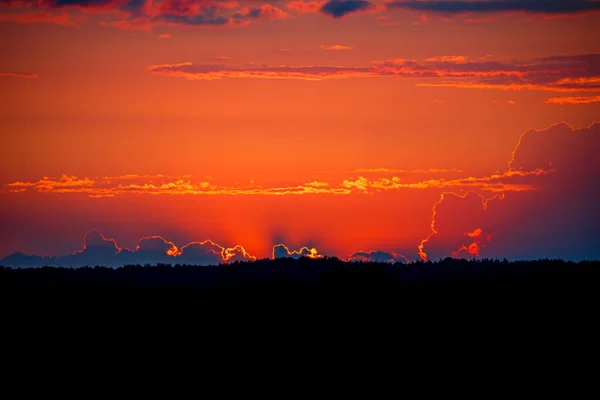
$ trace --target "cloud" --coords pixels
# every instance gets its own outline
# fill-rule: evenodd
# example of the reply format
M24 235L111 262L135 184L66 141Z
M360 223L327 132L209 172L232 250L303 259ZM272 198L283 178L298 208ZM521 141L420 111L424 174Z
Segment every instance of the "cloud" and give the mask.
M470 59L466 56L459 56L453 55L451 56L441 56L428 58L424 61L428 62L432 62L445 63L445 62L459 64L467 63Z
M600 102L600 95L596 96L586 96L564 97L556 97L547 99L544 103L551 104L558 104L562 105L569 104L588 104Z
M143 175L131 174L119 176L90 177L80 178L64 173L60 178L50 177L45 177L37 181L27 182L19 181L3 185L11 192L29 190L39 193L68 194L84 194L93 199L109 198L122 195L228 195L232 196L243 195L259 195L274 196L320 194L339 195L350 194L349 190L342 187L332 187L326 182L312 181L296 186L267 187L257 186L253 184L233 186L218 185L205 181L192 181L190 175L170 176L160 174L156 175Z
M282 244L278 244L273 246L272 253L272 259L281 258L299 258L303 257L314 258L319 258L324 257L319 254L317 249L313 248L303 247L297 250L290 250L286 245Z
M377 169L357 169L373 178L362 176L346 178L338 182L309 181L297 186L266 187L252 183L245 185L230 186L220 185L206 181L193 181L190 175L175 176L157 175L140 175L132 174L120 176L108 176L92 178L87 177L83 178L65 174L60 178L48 177L32 182L18 181L4 185L10 192L30 190L39 193L70 194L84 194L91 198L98 199L126 195L227 195L231 196L250 195L276 196L293 195L348 195L354 192L368 194L386 191L401 190L417 190L456 189L479 190L485 192L513 192L536 190L536 179L541 176L549 175L554 172L553 168L526 170L510 170L482 176L465 175L464 171L455 169L399 170L381 168ZM458 174L463 176L444 178L433 178L423 179L423 174Z
M296 0L294 1L288 1L286 4L286 8L293 11L301 13L316 13L320 12L321 8L326 1L322 0L321 1L313 0L304 1L300 0Z
M353 47L344 45L331 45L327 46L325 45L321 45L320 48L323 49L330 51L340 51L349 50L353 49Z
M78 26L76 22L69 20L69 15L66 11L60 14L56 14L45 12L32 12L28 13L16 13L0 14L0 22L8 22L29 24L30 23L47 23L65 26L77 27Z
M222 252L223 248L209 240L199 242L191 242L181 249L181 253L177 261L183 264L194 264L198 263L201 265L217 265L223 261L223 257Z
M148 71L153 74L180 77L190 80L200 80L237 79L243 78L248 79L281 79L304 80L311 80L315 81L327 79L355 78L360 77L371 77L378 76L368 67L359 68L355 67L327 66L259 66L251 68L233 68L216 65L198 65L187 62L187 63L154 65L149 67Z
M115 0L39 0L37 3L40 7L45 8L51 8L55 9L70 8L95 9L99 10L113 8L118 2Z
M158 34L157 38L162 39L168 39L172 37L171 34L167 33L159 35Z
M338 183L314 181L301 185L299 191L291 188L253 188L224 189L210 183L203 189L194 183L170 184L159 181L173 178L162 175L127 175L98 178L80 178L67 174L58 179L47 177L35 182L16 182L7 186L10 191L39 190L45 193L75 193L79 190L100 195L116 195L133 184L140 194L166 194L173 190L178 194L187 194L189 190L205 190L211 193L228 194L289 194L308 193L373 194L393 190L429 190L438 200L431 206L431 218L422 225L430 231L415 243L415 249L423 260L447 257L494 257L521 258L560 257L573 260L600 258L600 212L596 182L600 181L600 124L596 123L584 128L574 128L564 122L540 130L530 129L520 135L512 152L507 155L504 170L481 176L471 176L463 172L451 172L462 176L445 179L419 179L419 174L400 177L376 176L370 179L363 177L345 179ZM112 266L130 263L185 263L202 265L256 259L240 245L226 247L209 240L179 246L159 236L143 237L131 251L118 245L116 241L94 231L85 236L83 248L66 257L34 257L18 254L5 258L0 263L13 266L50 264L72 266L103 264ZM406 261L401 254L376 250L362 251L351 253L349 260ZM272 247L272 257L323 257L315 248L303 247L294 251L282 243ZM372 169L373 174L390 174L389 169ZM98 186L108 184L107 192L101 192ZM158 182L142 184L139 180Z
M472 257L478 257L482 254L480 254L481 248L479 244L476 242L474 242L467 246L463 245L458 249L452 253L452 257L457 258L462 257L462 252L466 252L468 254Z
M476 1L456 0L435 1L433 0L399 0L386 3L388 8L398 8L411 10L420 12L425 11L454 14L465 13L520 12L534 13L543 14L572 14L600 10L600 3L596 1L580 0L480 0Z
M40 12L20 15L16 14L2 15L0 20L25 23L44 22L76 26L75 22L67 20L69 16L66 12L60 15L53 15L47 10L67 10L71 13L93 13L105 15L108 19L101 21L101 25L114 27L119 29L149 31L156 26L187 26L210 27L247 26L251 20L260 19L284 19L289 17L288 13L270 4L248 7L241 7L240 2L227 0L164 0L156 2L141 0L41 0L27 2L27 7ZM18 4L11 0L4 4Z
M7 266L15 268L36 268L46 266L59 266L58 262L56 257L49 256L26 255L22 253L18 252L5 257L0 260L0 265Z
M114 239L106 237L98 230L92 230L83 236L83 247L66 256L27 256L20 253L16 253L0 260L0 265L19 267L59 266L66 267L95 266L119 267L130 264L155 265L159 263L172 264L205 265L216 265L230 263L238 261L254 261L256 257L247 252L243 246L239 245L227 248L209 240L198 242L191 242L179 248L176 244L160 236L151 236L140 238L133 250L119 246Z
M480 213L486 210L490 201L505 199L504 194L498 194L490 197L486 197L480 194L469 192L462 194L451 192L444 192L440 195L440 199L432 206L432 214L430 226L431 232L428 236L422 239L418 246L418 254L424 262L432 258L425 250L425 246L433 239L437 239L438 245L434 247L438 253L440 257L447 256L450 252L449 248L455 248L457 243L451 243L448 249L448 237L452 238L457 236L455 232L463 232L471 226ZM440 213L440 208L448 208L449 202L453 213L447 212L442 214L446 221L442 224L447 228L442 231L441 239L436 236L440 235L439 225ZM456 204L457 202L464 208L463 201L467 204L466 212L462 212L456 211L461 208ZM477 229L470 234L467 233L466 236L475 237Z
M411 60L397 59L374 61L368 66L254 66L250 68L235 68L218 65L185 63L152 65L148 69L149 73L183 78L197 81L223 79L275 79L320 80L348 78L392 78L415 79L418 87L441 87L506 90L530 90L569 93L580 93L600 92L600 54L588 54L586 55L545 57L523 62L510 63L488 60L469 61L466 56L447 56L431 57L422 62Z
M565 257L571 259L600 258L600 252L600 209L597 204L597 188L592 182L600 181L600 161L597 156L600 149L600 124L596 123L586 128L574 128L562 122L542 130L529 130L522 135L510 163L510 168L514 170L523 170L540 165L550 165L557 171L550 177L544 177L539 181L540 191L525 193L512 201L511 208L502 208L488 217L488 224L501 234L495 235L502 245L491 256L499 254L500 248L511 249L511 253L524 257Z
M482 229L481 228L477 228L472 232L465 233L465 235L471 238L475 238L480 237L482 233Z
M341 186L347 189L369 194L383 191L409 189L455 189L478 190L486 192L507 192L511 191L518 192L523 191L536 190L535 184L535 178L544 175L549 175L555 172L551 169L544 169L538 168L530 171L510 171L500 172L482 176L468 176L451 179L446 179L442 178L422 180L423 179L407 179L396 176L370 179L363 176L343 180Z
M333 18L337 19L356 12L371 10L375 9L375 5L369 1L361 0L329 0L321 7L320 12Z
M374 63L374 70L383 75L429 80L434 82L419 82L417 86L430 87L444 87L513 90L533 90L563 92L600 92L600 54L589 54L566 57L552 57L542 58L526 62L507 63L495 61L469 61L463 60L426 61L421 63L408 60L396 60L378 61Z
M600 258L600 209L597 205L597 192L592 182L600 181L600 162L597 155L600 150L600 124L596 123L584 128L574 128L563 122L540 130L530 129L521 135L507 165L507 171L501 175L520 174L524 172L552 168L552 174L529 175L529 179L535 179L536 190L516 192L504 191L493 196L477 193L444 192L432 209L431 233L423 239L418 248L422 259L434 259L451 254L458 257L467 256L522 258L528 259L561 257L572 260Z
M0 72L0 77L13 77L17 78L32 79L37 78L40 76L38 74L24 73L4 72Z
M41 192L48 191L59 190L62 188L73 188L90 187L94 186L96 182L94 180L87 178L80 179L75 176L64 174L59 178L47 177L35 182L16 182L5 185L8 187L31 187Z
M313 181L311 182L307 182L305 185L305 186L315 188L324 188L329 186L329 183L327 182Z
M395 263L399 262L402 263L411 264L410 260L403 255L398 253L390 253L376 250L362 251L363 250L352 253L346 261L373 262Z
M269 4L264 4L256 7L244 8L238 13L233 16L233 18L247 18L256 19L260 18L265 19L280 20L289 18L290 16L288 13L280 9Z
M362 168L353 170L353 172L362 173L376 173L415 174L419 173L420 174L424 173L431 174L454 173L460 173L465 171L453 168L452 169L440 168L418 169L404 169L382 168Z

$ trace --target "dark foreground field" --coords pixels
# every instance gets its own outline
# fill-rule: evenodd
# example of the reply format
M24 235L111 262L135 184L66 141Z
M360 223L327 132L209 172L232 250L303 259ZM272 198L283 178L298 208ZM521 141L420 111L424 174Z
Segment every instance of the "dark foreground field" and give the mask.
M11 318L30 316L29 323L34 323L33 317L47 319L54 325L61 321L68 324L102 321L113 322L118 320L125 325L140 323L161 323L173 318L178 322L201 327L203 323L211 321L235 325L244 321L254 324L303 323L309 325L320 323L335 325L339 317L341 323L382 323L392 325L421 320L427 324L468 322L513 321L520 319L523 324L534 325L536 320L546 322L564 319L585 323L586 318L595 318L599 295L600 262L571 263L549 260L528 262L444 260L432 263L397 264L369 263L348 263L332 258L314 260L304 258L269 260L212 267L184 266L127 266L117 269L99 267L22 269L0 268L0 288L3 304Z
M53 369L56 360L70 359L71 366L96 369L108 362L110 371L146 359L152 365L154 357L176 356L179 361L216 370L241 364L249 371L260 371L258 364L270 362L270 368L292 364L308 373L334 364L353 369L360 374L376 367L391 373L401 367L427 374L442 364L448 373L466 367L488 375L490 366L511 374L521 373L529 381L544 368L556 374L575 370L584 381L587 363L596 360L598 347L598 318L600 262L567 263L560 261L513 262L444 260L436 263L395 264L360 263L350 264L331 258L327 259L284 259L211 267L182 266L58 269L0 269L4 356L11 355L26 368ZM541 377L551 379L546 371Z

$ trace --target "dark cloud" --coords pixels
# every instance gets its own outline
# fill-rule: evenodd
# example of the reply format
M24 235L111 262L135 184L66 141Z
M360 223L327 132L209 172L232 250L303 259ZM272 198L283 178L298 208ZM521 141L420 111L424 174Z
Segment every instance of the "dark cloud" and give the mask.
M328 15L334 18L340 18L352 13L362 11L370 10L376 8L371 2L363 0L331 0L326 3L321 7L320 12L324 14Z
M174 76L194 80L205 80L231 78L293 79L316 80L340 78L370 78L379 77L422 78L418 85L422 86L512 90L533 90L563 92L600 92L600 54L587 54L585 55L546 57L528 61L505 62L485 60L471 60L463 56L447 56L432 58L421 61L399 59L375 61L369 66L359 67L329 66L256 66L245 68L234 68L216 65L201 65L189 63L154 65L148 68L150 73Z
M17 253L8 256L0 260L0 265L18 268L29 267L56 266L60 267L103 266L115 268L133 264L145 265L168 264L182 264L208 266L240 261L257 260L254 256L250 254L241 246L226 248L208 240L201 242L191 242L180 248L176 245L160 236L152 236L141 238L134 249L121 248L115 240L104 236L101 232L94 230L84 236L82 249L76 251L69 255L60 257L28 255Z
M435 234L431 234L425 245L425 249L430 259L435 260L453 253L459 256L474 256L517 259L559 258L571 260L600 259L600 210L597 199L600 194L596 182L600 182L600 124L596 123L584 128L574 128L563 122L540 130L532 129L522 134L506 168L513 173L541 169L553 170L551 174L535 175L535 190L519 192L507 192L504 196L485 202L489 196L447 194L441 198L434 209Z
M232 18L243 19L247 18L252 19L257 19L261 18L266 19L285 19L289 17L288 13L280 9L269 4L264 4L256 7L246 8L237 13L232 16Z
M41 7L54 8L78 7L81 8L100 8L109 7L117 4L115 0L41 0L38 3ZM140 7L144 4L140 3Z
M391 253L380 251L370 250L372 251L358 251L353 253L348 259L348 261L373 262L394 263L399 262L404 263L408 263L409 261L406 257L400 254L396 253Z
M295 259L303 257L318 258L322 257L318 254L317 248L313 248L303 247L297 250L291 250L283 244L278 244L273 247L272 254L272 258L295 258Z
M427 11L445 13L481 13L502 12L519 11L531 13L556 14L570 14L596 10L600 10L600 2L583 0L497 0L467 1L463 0L457 1L428 1L398 0L387 4L387 8L400 8L418 11Z
M7 256L0 260L0 265L13 267L14 268L35 268L43 266L59 266L57 257L49 256L26 255L22 253L18 252Z
M155 22L160 22L168 24L177 25L209 26L223 26L231 24L232 22L230 18L222 16L192 15L194 16L182 15L159 15L152 20Z
M213 243L208 241L204 242L198 242L189 244L188 246L182 249L182 253L178 258L178 262L184 264L207 265L217 265L223 262L221 248Z
M226 0L166 0L154 3L143 0L27 0L23 2L18 0L0 0L0 4L7 6L23 4L41 11L52 9L84 9L89 12L106 14L110 20L100 22L104 26L112 26L121 29L150 31L153 26L211 26L215 27L247 25L252 19L284 19L289 17L288 13L269 4L262 4L256 7L254 2L238 2ZM10 20L14 22L26 23L39 22L58 22L39 18L25 17L18 18L13 16ZM243 7L244 4L251 4L252 8ZM118 19L113 19L110 15L118 15Z

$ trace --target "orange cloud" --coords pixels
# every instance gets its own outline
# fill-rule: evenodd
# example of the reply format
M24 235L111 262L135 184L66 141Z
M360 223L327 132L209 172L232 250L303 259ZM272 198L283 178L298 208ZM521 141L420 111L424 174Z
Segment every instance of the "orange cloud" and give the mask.
M306 80L314 81L330 79L375 77L379 76L368 68L341 67L319 66L282 66L246 68L229 68L211 65L195 65L189 62L177 64L167 64L155 65L148 67L148 71L153 74L180 77L190 80L196 81L226 79L273 79Z
M293 11L301 13L318 13L325 2L325 1L310 0L306 1L296 0L294 1L288 1L286 4L286 8Z
M578 97L560 97L550 98L545 101L546 104L558 104L562 105L569 104L588 104L600 102L600 95L596 96Z
M36 192L62 194L86 194L91 198L97 199L131 194L162 195L263 195L272 196L295 195L348 195L354 192L372 194L383 191L396 190L455 189L461 188L493 192L516 192L536 190L534 178L554 173L552 169L516 170L510 169L503 173L496 173L485 176L467 176L460 178L447 179L441 178L424 180L404 179L399 176L368 178L364 176L343 179L339 182L310 181L296 186L266 187L252 183L247 185L227 186L205 181L193 181L190 175L173 176L128 174L119 176L106 176L99 178L80 178L66 174L60 178L48 177L32 182L15 182L4 185L10 190L21 189L30 189ZM457 169L399 170L380 168L378 169L360 169L356 170L371 174L384 174L388 173L409 174L463 173Z
M469 60L470 59L466 56L459 56L453 55L451 56L440 56L436 57L428 58L424 61L429 62L454 63L459 64L463 64L468 62Z
M64 174L61 178L46 177L36 182L15 182L4 185L11 191L18 189L23 191L29 188L39 193L72 194L86 194L91 198L96 199L130 194L163 195L265 195L272 196L318 194L346 195L350 193L348 189L341 187L330 187L328 182L311 181L298 186L272 187L266 188L252 185L235 187L221 186L206 181L192 182L189 175L171 177L163 175L141 175L133 174L118 176L108 176L93 179L87 178L80 179L74 176Z
M353 49L353 47L344 45L331 45L327 46L325 45L321 45L320 48L323 49L330 51L340 51L349 50Z
M576 129L562 122L540 130L530 129L521 134L504 171L474 177L455 169L406 170L388 168L356 169L373 175L325 180L309 180L297 186L265 186L251 182L247 185L225 186L214 182L194 181L190 175L172 176L161 174L128 174L112 176L79 178L65 173L59 178L47 177L31 182L16 182L5 185L8 193L36 192L47 193L82 193L95 198L132 194L161 195L357 195L366 194L372 195L391 190L428 190L439 198L431 207L428 235L424 231L415 245L422 260L427 260L439 254L459 254L465 252L476 257L485 252L486 256L501 244L507 250L519 246L525 256L530 236L540 236L560 247L560 234L577 238L577 243L594 243L596 222L600 216L595 201L595 186L589 183L597 181L600 170L597 154L600 124L595 123L585 128ZM118 252L122 258L117 261L140 262L153 255L177 256L179 262L191 262L202 257L203 262L217 262L253 258L242 246L224 247L210 241L192 242L180 248L173 243L156 236L143 238L133 251L114 246L95 246L93 251L112 256ZM402 260L399 253L370 250L351 253L350 260ZM317 257L321 256L315 248L303 247L294 251L282 244L271 248L272 256ZM450 179L425 179L419 174L440 172L458 174ZM97 242L111 242L93 234ZM84 250L89 248L85 236ZM492 201L495 206L487 208Z
M20 73L4 72L0 72L0 76L9 77L14 77L18 78L31 79L37 78L40 76L37 74Z
M385 177L377 179L369 179L362 176L352 179L347 179L342 182L341 186L350 190L357 190L366 193L389 190L410 189L435 189L456 188L479 189L485 191L495 191L499 192L536 190L534 185L527 183L517 181L530 177L548 175L552 173L552 170L535 169L531 171L507 171L503 173L497 173L486 176L476 177L471 176L463 178L451 179L434 179L410 182L404 180L397 176L389 178Z
M10 188L17 187L31 187L41 192L52 191L61 188L70 188L93 187L96 182L88 178L79 179L75 176L64 174L58 179L51 177L46 177L36 182L16 182L5 185Z
M20 14L14 13L4 14L0 14L0 22L8 22L29 24L30 23L47 23L66 26L77 27L77 23L69 20L69 15L66 11L61 14L54 14L46 12L39 12L35 13L26 13Z
M467 246L464 245L454 252L452 254L453 257L457 258L461 252L465 251L469 253L471 256L475 256L479 257L480 255L480 246L476 243L474 242Z
M382 168L365 168L361 169L356 169L352 172L363 173L405 173L409 174L420 173L445 173L464 172L460 169L431 168L427 169L404 169Z
M473 231L474 232L466 233L466 236L473 238L475 238L480 237L482 233L482 229L480 228L478 228Z

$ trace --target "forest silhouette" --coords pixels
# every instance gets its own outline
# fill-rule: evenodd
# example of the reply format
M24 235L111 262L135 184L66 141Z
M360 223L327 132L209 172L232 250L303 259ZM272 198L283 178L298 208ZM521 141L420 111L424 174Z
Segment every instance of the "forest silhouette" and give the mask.
M28 308L31 312L43 314L44 309L52 310L58 315L84 303L88 309L110 309L111 315L128 314L123 308L128 304L137 304L140 311L172 308L169 312L203 311L207 315L217 315L224 310L241 314L252 308L266 314L280 309L291 315L293 310L311 310L318 315L326 305L335 305L340 313L356 311L363 308L371 313L402 311L403 315L428 313L443 314L447 311L463 314L476 314L485 307L487 313L493 310L509 310L515 315L527 315L526 307L538 307L537 314L545 312L553 313L569 307L582 312L596 302L598 296L597 285L600 274L600 261L569 262L558 260L527 261L443 259L437 262L394 263L348 262L328 257L314 259L304 258L267 259L250 262L238 262L216 266L168 265L127 265L117 269L102 267L61 268L51 267L14 269L0 266L0 291L5 300L14 305L13 310Z
M529 377L531 364L515 365L516 358L534 360L538 366L551 366L559 359L572 359L577 354L585 354L597 340L596 316L599 293L600 261L574 263L557 260L526 261L445 259L438 262L395 263L351 262L327 258L269 259L208 267L184 265L130 265L115 269L102 267L17 269L0 267L0 300L4 306L2 316L8 352L27 367L29 359L46 360L44 368L51 369L55 361L69 357L96 369L101 361L112 368L115 359L153 360L158 354L177 354L178 359L225 371L234 363L244 362L249 371L260 374L254 365L267 357L285 365L305 369L325 358L336 360L336 365L357 368L354 373L364 377L371 364L387 370L387 365L412 364L407 357L420 363L419 371L430 368L432 360L445 360L450 364L463 360L467 352L485 361L484 365L500 367L498 359Z

